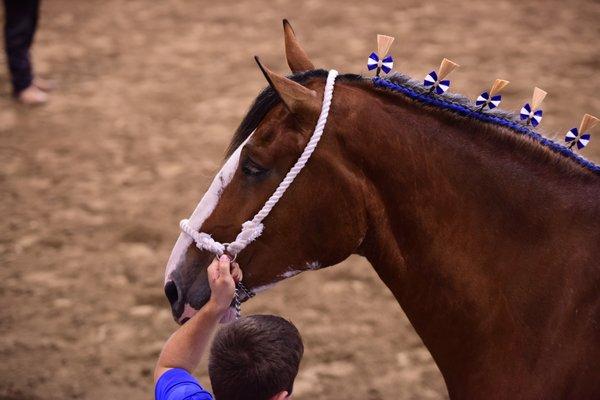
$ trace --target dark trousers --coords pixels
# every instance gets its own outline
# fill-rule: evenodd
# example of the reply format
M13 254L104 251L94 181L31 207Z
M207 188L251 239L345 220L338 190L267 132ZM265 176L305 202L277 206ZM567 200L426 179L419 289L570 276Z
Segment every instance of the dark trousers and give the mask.
M38 20L39 4L39 0L4 0L5 12L5 25L4 29L6 54L12 83L13 91L15 95L31 85L33 78L33 74L30 56L30 50L34 37Z

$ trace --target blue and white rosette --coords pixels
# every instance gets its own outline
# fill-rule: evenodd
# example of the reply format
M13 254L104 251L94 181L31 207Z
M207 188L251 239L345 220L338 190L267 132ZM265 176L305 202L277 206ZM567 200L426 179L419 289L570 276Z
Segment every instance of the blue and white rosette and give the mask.
M526 103L520 111L520 116L521 120L526 121L526 123L531 123L532 127L537 127L541 122L543 114L543 111L540 109L533 111L529 103Z
M368 58L367 62L367 66L368 70L373 70L378 68L386 74L390 73L393 68L393 59L391 55L389 55L381 60L379 56L376 52L372 52Z
M497 108L500 103L502 98L501 95L495 95L491 97L490 96L488 92L484 92L479 95L479 96L476 101L476 106L481 107L481 109L487 108L492 109Z
M569 149L576 145L577 149L580 150L586 147L590 140L591 136L589 133L584 133L579 136L579 131L577 128L573 128L567 132L564 139L567 144L569 144Z
M431 89L431 90L440 95L444 93L449 89L450 85L450 80L444 80L438 81L438 77L436 72L432 71L425 77L424 82L424 86Z

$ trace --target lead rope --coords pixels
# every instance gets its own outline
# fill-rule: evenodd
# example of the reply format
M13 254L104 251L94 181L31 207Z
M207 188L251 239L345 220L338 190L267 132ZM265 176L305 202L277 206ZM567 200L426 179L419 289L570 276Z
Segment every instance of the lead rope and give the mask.
M239 287L240 283L238 283L235 288L234 291L234 296L233 303L235 311L235 320L240 319L241 315L241 301L239 297Z
M324 91L322 107L316 126L310 139L299 158L273 193L253 219L243 223L241 231L232 243L220 243L216 241L207 233L199 232L191 226L188 219L180 220L180 227L183 232L192 238L199 249L209 251L217 256L227 253L234 259L245 247L261 235L264 229L263 221L268 215L309 160L323 134L327 122L333 95L335 80L338 74L337 70L329 70ZM236 287L236 294L233 302L238 316L241 302L254 295L252 291L244 287L240 282ZM239 295L241 291L246 298L240 299Z
M255 296L255 293L245 287L241 281L236 284L234 291L234 298L232 302L235 310L235 316L238 320L241 316L241 306L242 302L246 300ZM244 297L240 298L240 291Z

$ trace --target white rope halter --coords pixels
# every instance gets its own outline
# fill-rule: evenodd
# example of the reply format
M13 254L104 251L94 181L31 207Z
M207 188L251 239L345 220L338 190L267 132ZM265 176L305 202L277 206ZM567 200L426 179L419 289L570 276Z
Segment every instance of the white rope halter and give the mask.
M322 107L316 126L312 135L302 154L280 184L261 209L252 220L247 221L242 224L242 229L233 242L229 243L221 243L214 240L209 234L196 231L190 224L188 219L181 220L180 225L181 230L192 238L196 245L201 250L205 250L219 256L226 252L231 256L235 257L249 244L260 236L264 230L264 226L262 222L265 219L306 164L314 151L323 133L327 120L333 95L335 80L338 74L337 70L330 70L327 77L324 93Z

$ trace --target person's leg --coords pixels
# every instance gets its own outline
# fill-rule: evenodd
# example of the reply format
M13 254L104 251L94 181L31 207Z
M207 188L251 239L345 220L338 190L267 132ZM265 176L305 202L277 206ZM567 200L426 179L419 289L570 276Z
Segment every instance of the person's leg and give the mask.
M55 89L56 86L54 81L49 80L41 78L34 74L33 85L39 89L45 92L49 92ZM33 28L30 33L29 42L29 49L33 43L38 24L39 14L40 0L33 0L32 3L35 9L35 13L32 17L33 21Z
M33 74L30 56L30 47L33 41L37 25L39 5L39 0L4 0L5 10L5 44L8 63L14 94L18 96L23 91L31 86L33 81Z

